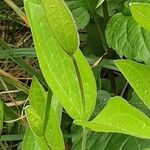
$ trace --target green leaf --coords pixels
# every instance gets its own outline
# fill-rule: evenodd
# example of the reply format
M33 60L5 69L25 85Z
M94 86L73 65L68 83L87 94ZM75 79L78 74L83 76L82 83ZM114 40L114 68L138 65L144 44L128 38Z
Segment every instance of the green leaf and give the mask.
M149 117L150 117L150 110L143 102L135 92L134 93L133 91L132 96L129 102L129 103L144 113Z
M106 106L101 112L100 114L96 116L93 120L88 122L84 121L75 121L75 124L84 126L94 131L101 132L116 132L120 133L127 134L141 138L145 138L150 139L150 119L144 114L137 109L132 106L122 98L117 96L112 98L111 98Z
M33 78L29 93L30 103L30 105L34 108L41 119L44 118L45 118L46 100L47 102L46 97L47 95L44 89L37 79L35 78Z
M124 2L124 0L107 0L107 2L108 12L109 16L113 16L115 13L120 11ZM104 16L102 6L101 4L99 8L98 6L97 13L98 14L101 16Z
M108 101L111 97L110 93L107 92L102 90L98 90L97 92L97 96L96 105L91 118L89 119L91 119L97 116L107 103Z
M130 3L130 9L133 17L137 22L138 23L144 28L150 31L150 15L149 11L150 9L150 5L149 3L145 3L133 2L134 3Z
M23 141L22 146L22 150L50 150L43 138L39 138L35 137L31 130L28 128L27 127L26 131Z
M128 81L132 87L144 103L150 108L150 80L149 76L150 72L150 67L148 65L140 64L136 62L127 60L119 60L115 61L116 64L119 69Z
M43 120L41 125L41 129L44 133L44 135L47 140L47 144L56 149L57 150L63 150L65 146L64 145L63 136L60 127L60 118L61 108L59 103L57 100L50 92L47 94L41 84L34 78L31 85L30 92L30 96L29 94L30 100L30 104L36 111L37 115L39 115L40 120ZM35 133L34 129L33 131L31 124L30 126L31 130ZM48 102L50 101L51 103L49 104Z
M48 142L48 143L51 147L56 149L57 150L63 150L65 149L63 137L60 126L59 126L60 124L57 113L54 108L54 105L53 105L50 110L48 121L45 133L45 136ZM53 98L52 102L54 100Z
M40 3L40 2L31 0L27 0L25 4L26 11L30 22L35 45L40 66L43 74L47 82L54 94L58 99L67 112L72 118L77 119L83 119L83 118L87 120L90 116L95 104L96 86L94 78L91 70L88 64L83 56L79 50L75 52L74 56L77 62L79 70L81 75L82 83L84 90L85 100L86 103L84 107L82 104L82 98L77 74L74 64L71 57L64 52L64 51L58 42L54 37L53 33L51 31L46 17L44 13L43 8ZM83 107L87 109L85 114L85 111L83 111ZM38 16L35 12L39 11ZM78 60L81 58L83 60ZM87 79L88 78L88 80L84 80ZM40 26L39 24L40 21ZM88 104L90 103L91 105ZM88 72L88 76L87 75Z
M77 63L81 78L81 80L83 88L83 94L82 92L81 90L81 94L85 95L84 96L85 100L84 101L83 107L85 110L85 111L83 110L84 115L85 117L83 118L88 119L89 119L95 107L96 99L96 86L95 79L93 75L92 71L88 63L83 55L80 50L77 50L75 54L74 55L75 58Z
M38 137L42 137L44 135L43 130L43 121L42 120L38 115L35 109L31 106L27 106L26 109L26 114L29 125L33 133Z
M82 29L86 27L90 20L90 11L92 11L96 8L98 1L99 0L85 0L87 1L83 0L66 0L69 7L73 15L77 25L78 29Z
M63 0L41 0L41 3L44 9L43 9L47 18L48 24L49 22L50 29L53 33L55 37L58 41L59 43L62 47L67 53L74 53L79 47L79 39L75 22L70 12L70 11L66 5Z
M145 148L149 148L150 146L148 143L149 140L138 139L134 137L126 135L121 134L107 133L101 133L90 131L89 130L88 136L86 142L86 150L98 150L96 149L103 150L145 150ZM72 150L77 150L81 149L82 143L82 127L78 126L74 126L72 132L72 141L73 143Z
M24 57L36 57L35 49L33 48L17 48L19 49L15 49L9 50L10 49L1 50L0 53L0 59L6 59L11 57L15 58L22 57L26 56Z
M4 112L3 107L3 103L0 99L0 136L3 128L3 122Z
M131 59L138 61L144 61L145 63L149 63L150 59L150 41L149 43L150 36L150 32L149 32L145 30L139 25L137 24L131 16L125 16L120 13L118 13L111 18L107 26L106 33L107 44L115 50L119 55L121 57L125 56L126 58Z
M99 0L97 6L98 7L105 1L103 0Z

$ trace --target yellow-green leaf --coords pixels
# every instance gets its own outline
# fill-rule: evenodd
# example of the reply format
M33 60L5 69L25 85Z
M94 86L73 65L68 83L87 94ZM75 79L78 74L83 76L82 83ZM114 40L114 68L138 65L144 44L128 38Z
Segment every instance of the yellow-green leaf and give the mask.
M150 139L150 119L143 113L129 104L128 103L126 100L121 97L116 96L116 97L111 98L106 106L93 120L88 122L84 121L75 121L76 124L81 125L90 129L94 131L101 132L115 132L120 133L127 134L141 138L145 138Z
M43 122L41 118L39 117L37 113L32 106L27 106L26 109L26 115L30 128L34 134L38 137L42 137L44 135L43 130Z
M37 55L42 72L49 86L62 105L70 116L75 119L82 119L87 120L91 117L91 113L94 108L96 97L96 85L91 69L82 54L78 49L74 54L77 63L81 73L84 67L84 71L90 74L80 73L81 79L84 79L85 75L88 80L81 80L83 86L82 88L84 92L85 100L83 100L83 96L80 85L78 76L77 71L73 62L72 58L64 51L62 47L56 39L51 30L43 7L38 0L26 0L25 6L29 21L31 25L32 33L36 49ZM78 59L77 53L81 53L80 54L83 60ZM80 67L80 62L82 62L82 67ZM86 103L83 105L83 101ZM89 108L86 110L83 108ZM69 33L71 31L68 31L68 35Z
M40 83L36 78L33 78L29 93L29 102L31 106L35 109L40 118L44 118L45 116L46 102L48 101L46 100L47 96L46 98L47 95L44 89Z
M58 41L59 43L62 47L67 53L74 53L79 47L79 39L76 25L72 15L69 9L66 4L65 4L63 0L41 0L43 8L44 8L45 14L46 16L51 29L55 37Z
M133 61L127 60L116 60L115 63L116 64L118 68L122 73L128 81L132 87L144 103L150 108L150 66L148 65L141 64Z
M35 137L31 130L28 128L27 128L25 133L22 145L22 150L50 150L50 149L47 144L43 137L39 138L40 137Z
M134 2L130 3L130 9L133 17L137 22L138 23L144 28L150 31L150 3L149 3Z

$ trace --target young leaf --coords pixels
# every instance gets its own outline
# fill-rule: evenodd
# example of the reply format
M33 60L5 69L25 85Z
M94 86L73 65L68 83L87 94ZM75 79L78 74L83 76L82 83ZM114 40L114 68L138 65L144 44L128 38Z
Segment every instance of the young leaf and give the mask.
M47 18L44 12L43 8L41 4L38 0L26 0L25 5L26 10L31 27L35 46L36 46L37 55L41 69L46 80L51 89L62 105L70 116L75 119L89 119L90 113L92 109L95 103L95 99L93 95L95 95L92 93L96 93L96 87L92 72L90 69L89 65L87 64L85 60L81 60L82 64L84 64L84 66L82 66L86 72L89 72L90 74L88 78L92 78L90 80L82 81L81 81L83 86L85 86L84 93L88 99L84 101L86 102L85 106L83 106L82 102L83 102L80 89L78 77L74 64L71 57L65 53L53 34L50 29ZM89 109L89 112L87 109L88 114L83 111L83 107L87 108L87 106L92 108ZM89 86L91 86L92 87L89 93ZM83 54L80 54L82 59L86 59L81 55ZM89 102L93 104L88 106ZM34 13L38 11L39 12L38 14ZM79 53L77 49L76 53ZM80 67L78 65L79 69L80 71ZM77 59L75 55L75 59ZM40 26L39 24L40 21ZM83 78L82 76L81 79Z
M101 132L115 132L127 134L141 138L146 138L150 139L150 119L145 115L137 109L132 106L122 98L117 96L112 98L111 98L105 108L101 111L99 115L96 116L93 120L89 122L83 121L75 121L75 124L81 125L90 129L94 131Z
M145 30L139 25L137 24L131 16L125 16L120 13L118 13L111 18L107 26L106 33L107 44L115 50L118 54L121 57L125 56L126 58L131 59L142 62L149 63L150 61L150 41L149 43L150 36L150 32L149 32Z
M42 5L44 9L47 20L53 33L55 37L58 41L59 43L66 52L69 53L73 54L79 47L79 39L77 29L75 23L75 22L70 11L66 5L63 0L41 0Z
M150 31L150 12L149 14L150 8L150 4L148 3L132 2L134 3L130 3L130 9L133 17L137 22L138 23L144 28Z
M34 108L31 106L27 106L26 109L26 114L29 125L33 133L38 137L42 137L44 135L43 130L43 122L39 116L38 115Z
M115 63L119 69L128 81L132 87L144 103L150 108L150 77L149 78L150 72L150 67L148 65L140 64L136 62L128 60L119 60L115 61Z
M30 92L30 96L29 94L30 100L30 104L34 109L41 119L42 120L42 125L41 129L43 130L45 138L47 139L47 144L50 145L51 145L51 147L59 150L63 150L65 146L64 145L63 136L60 127L60 113L61 108L59 103L55 97L53 96L50 90L48 94L47 94L42 86L38 81L38 80L34 78L31 85ZM50 101L52 103L47 103ZM34 132L32 128L31 126L32 131Z
M47 95L44 89L40 83L36 78L33 78L29 93L29 97L30 101L29 101L31 106L34 108L41 119L44 118L45 118L46 100L47 102L46 97Z

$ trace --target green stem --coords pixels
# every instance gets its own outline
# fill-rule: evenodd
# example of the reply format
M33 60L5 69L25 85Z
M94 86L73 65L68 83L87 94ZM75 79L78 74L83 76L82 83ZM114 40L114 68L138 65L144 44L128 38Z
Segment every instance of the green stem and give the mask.
M52 92L49 88L48 91L46 106L45 116L44 123L44 134L46 132L46 128L48 123L49 118L50 118L49 114L50 114L51 105L52 97Z
M88 131L85 127L83 127L83 131L82 140L82 149L80 150L86 150L86 144Z
M90 10L90 12L92 16L97 27L98 31L100 35L103 46L104 49L107 53L108 51L108 49L107 44L105 38L105 36L102 30L102 28L98 20L97 19L97 18L93 10L90 5L89 1L87 0L87 3Z
M103 13L105 20L106 25L109 20L109 15L108 11L107 0L105 0L102 5Z
M81 77L80 73L77 62L74 56L75 55L70 55L70 56L72 59L76 72L78 80L81 93L82 100L83 112L85 112L85 98L83 86Z

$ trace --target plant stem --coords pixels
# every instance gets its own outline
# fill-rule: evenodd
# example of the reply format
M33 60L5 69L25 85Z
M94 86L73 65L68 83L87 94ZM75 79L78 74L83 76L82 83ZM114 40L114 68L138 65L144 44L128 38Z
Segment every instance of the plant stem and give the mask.
M109 15L108 11L107 0L105 0L102 5L103 13L105 20L106 25L109 20Z
M105 35L103 33L102 28L98 20L97 19L97 18L93 10L90 5L89 1L87 0L87 3L90 10L90 12L92 16L97 27L98 31L100 35L103 46L103 47L106 53L107 51L108 53L108 49L107 44L105 39Z
M83 108L83 112L85 112L85 98L83 86L81 77L80 73L76 59L74 56L75 55L69 55L71 58L75 68L78 80L79 84L79 87L81 92L82 104Z
M50 117L50 115L49 117L51 107L52 95L53 95L51 90L49 88L48 91L47 97L46 108L45 112L44 125L44 129L43 129L45 134L46 130L46 129L48 122L48 121Z
M82 140L82 149L80 150L86 150L86 144L88 131L85 127L83 127L83 131Z

